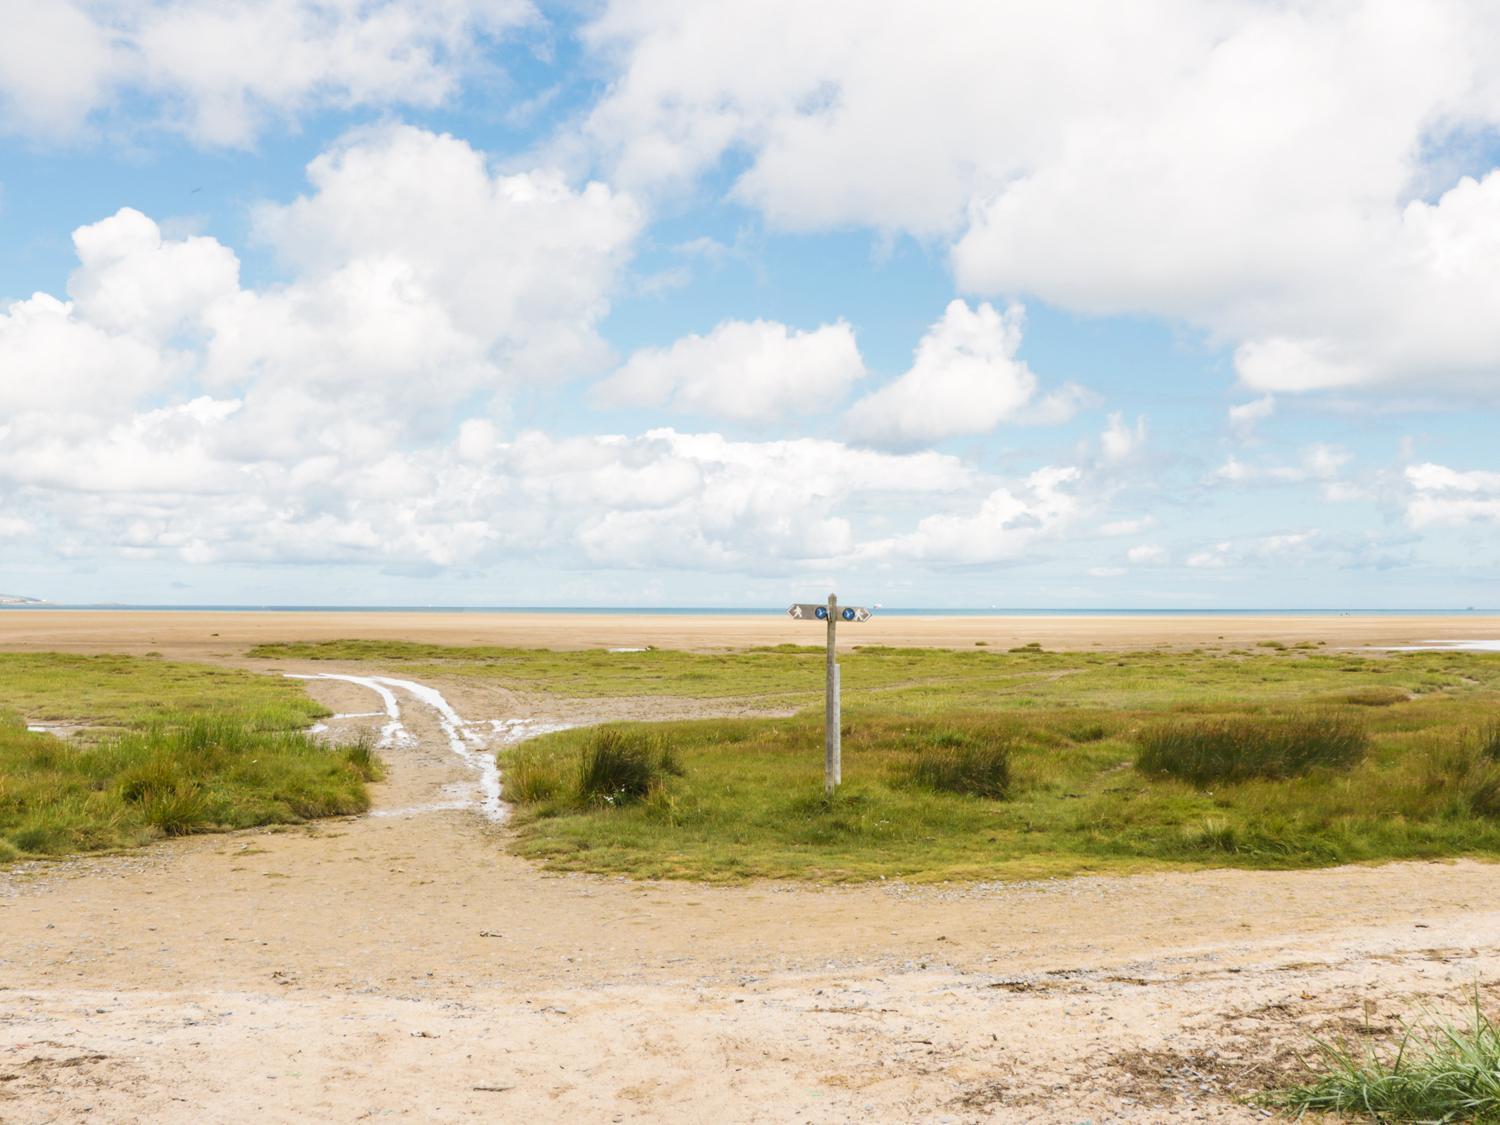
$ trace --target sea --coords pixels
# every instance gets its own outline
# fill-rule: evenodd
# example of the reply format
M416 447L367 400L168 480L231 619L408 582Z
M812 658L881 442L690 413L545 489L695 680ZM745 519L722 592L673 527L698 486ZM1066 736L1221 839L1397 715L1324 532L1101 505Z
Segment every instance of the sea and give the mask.
M660 606L525 606L240 604L92 604L32 603L28 604L0 604L0 611L43 612L62 610L186 612L451 613L494 614L528 613L589 615L758 616L785 614L786 607ZM1091 607L916 607L869 605L872 612L887 616L962 617L1054 616L1067 617L1199 617L1203 616L1336 618L1341 617L1472 616L1481 617L1500 614L1500 610L1472 607L1384 608L1201 607L1189 608Z

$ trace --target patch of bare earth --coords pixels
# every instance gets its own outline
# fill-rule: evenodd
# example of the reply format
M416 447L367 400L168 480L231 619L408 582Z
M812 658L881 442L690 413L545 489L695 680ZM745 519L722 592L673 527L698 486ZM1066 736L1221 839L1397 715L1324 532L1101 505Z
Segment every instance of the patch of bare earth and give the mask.
M473 781L425 706L403 695L403 718L417 743L393 749L374 815L295 828L179 840L127 855L13 867L0 874L0 1121L170 1122L415 1120L1124 1122L1260 1120L1263 1112L1236 1099L1290 1073L1310 1033L1390 1024L1394 1015L1500 978L1500 867L1470 861L1287 873L1217 872L936 887L700 886L546 874L505 854L506 830L467 808L436 808ZM575 717L561 712L528 716L516 699L475 689L448 696L465 719ZM318 680L310 688L341 714L375 711L376 698L356 685Z

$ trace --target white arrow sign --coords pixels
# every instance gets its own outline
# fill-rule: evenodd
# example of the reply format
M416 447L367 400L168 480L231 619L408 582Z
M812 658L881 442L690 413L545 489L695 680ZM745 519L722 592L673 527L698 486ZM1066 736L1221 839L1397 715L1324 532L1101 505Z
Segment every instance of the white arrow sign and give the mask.
M829 607L821 603L798 603L789 607L788 613L793 619L826 621L828 617ZM841 606L835 609L836 617L840 622L860 623L868 620L873 615L869 609L863 607Z

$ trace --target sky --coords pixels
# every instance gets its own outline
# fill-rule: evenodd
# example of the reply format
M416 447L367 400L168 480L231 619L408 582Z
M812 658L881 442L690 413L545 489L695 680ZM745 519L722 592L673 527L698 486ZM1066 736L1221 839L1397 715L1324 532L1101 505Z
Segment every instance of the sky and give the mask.
M1500 526L1500 8L1486 0L941 0L937 3L763 0L169 0L0 0L0 592L74 603L447 605L768 606L821 597L905 607L1495 608Z

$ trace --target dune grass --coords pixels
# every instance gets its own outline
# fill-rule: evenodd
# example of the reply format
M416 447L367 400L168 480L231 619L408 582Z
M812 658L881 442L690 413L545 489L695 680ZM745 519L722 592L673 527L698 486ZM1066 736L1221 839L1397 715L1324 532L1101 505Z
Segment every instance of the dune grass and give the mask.
M1395 1044L1385 1050L1370 1042L1318 1041L1314 1044L1316 1076L1306 1082L1262 1097L1263 1104L1295 1114L1330 1113L1392 1123L1500 1122L1500 1027L1484 1012L1476 990L1468 1020L1461 1022L1436 1017L1417 1027L1408 1027Z
M303 733L308 722L325 712L293 681L143 658L0 654L0 860L128 847L161 837L359 812L368 807L367 781L377 778L381 767L369 740L334 749ZM80 723L95 720L70 738L27 730L27 722Z

